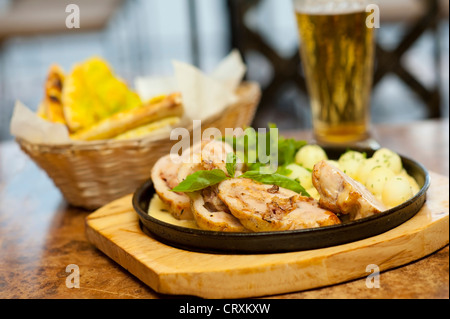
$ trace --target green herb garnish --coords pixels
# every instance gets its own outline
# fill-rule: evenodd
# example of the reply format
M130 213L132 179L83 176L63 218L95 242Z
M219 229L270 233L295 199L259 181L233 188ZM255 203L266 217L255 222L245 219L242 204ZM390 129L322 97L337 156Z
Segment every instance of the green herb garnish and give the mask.
M219 183L224 180L228 178L226 174L222 170L218 169L214 169L212 170L201 170L187 176L186 179L173 188L172 191L179 192L193 192L201 190L209 186L212 186Z
M247 171L238 178L248 178L264 184L275 185L294 191L305 196L311 197L299 181L287 177L292 171L285 167L295 161L295 156L299 149L308 143L302 140L299 141L292 138L279 137L277 131L272 131L269 129L267 133L259 133L250 128L246 128L243 136L226 136L221 140L233 146L234 153L227 153L226 168L228 175L223 171L219 169L215 169L210 171L198 171L190 175L172 190L178 192L194 192L219 183L224 180L235 177L237 159L244 163ZM276 163L272 163L274 150L277 159ZM276 128L275 124L269 124L270 129ZM257 146L262 143L261 147L265 147L265 152ZM266 162L270 157L271 163ZM259 157L265 156L264 160Z
M235 154L233 153L229 153L227 154L226 163L226 169L230 177L234 177L236 168L237 158Z
M283 175L277 173L271 174L262 174L257 171L248 171L238 178L248 178L264 184L272 185L276 185L296 192L304 196L311 197L300 183L296 180L294 180Z
M210 171L204 170L198 171L190 175L172 190L176 192L193 192L201 190L207 187L212 186L230 178L221 170L215 169ZM271 174L265 174L258 171L248 171L237 178L248 178L264 184L275 185L294 191L304 196L311 197L298 181L277 173Z

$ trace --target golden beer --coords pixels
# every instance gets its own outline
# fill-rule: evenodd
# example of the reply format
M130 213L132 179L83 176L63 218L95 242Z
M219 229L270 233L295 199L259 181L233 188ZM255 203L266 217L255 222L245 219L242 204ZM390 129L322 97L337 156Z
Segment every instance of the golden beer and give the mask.
M366 20L369 14L364 9L356 11L325 12L327 13L301 11L297 8L296 15L301 42L300 47L303 68L305 73L311 104L314 134L318 143L333 144L349 144L367 139L369 135L370 117L370 97L372 82L374 51L374 29L366 26Z

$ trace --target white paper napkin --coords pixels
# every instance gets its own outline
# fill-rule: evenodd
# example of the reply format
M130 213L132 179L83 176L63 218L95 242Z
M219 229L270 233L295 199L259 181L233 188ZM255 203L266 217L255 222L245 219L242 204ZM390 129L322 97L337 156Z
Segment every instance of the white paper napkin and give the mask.
M10 125L10 131L11 135L21 138L31 143L40 144L62 144L73 143L73 140L70 139L68 130L65 125L58 123L54 123L44 120L28 108L20 101L16 101Z
M174 76L162 78L158 77L141 77L136 79L135 86L138 93L143 99L149 99L155 96L172 92L177 91L181 92L186 116L191 120L203 120L211 116L218 114L224 110L227 106L236 101L235 91L241 82L246 72L246 67L242 59L240 54L237 50L233 50L230 54L223 59L210 75L206 74L196 67L186 63L178 61L173 61L174 72Z

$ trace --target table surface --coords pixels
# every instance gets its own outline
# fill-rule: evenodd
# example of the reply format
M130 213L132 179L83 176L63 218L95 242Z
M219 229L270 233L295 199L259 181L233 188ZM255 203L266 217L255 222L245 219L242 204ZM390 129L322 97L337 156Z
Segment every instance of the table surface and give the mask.
M68 205L50 179L19 148L14 141L0 143L0 245L1 249L0 264L0 298L93 298L97 299L162 298L171 297L156 293L89 243L85 236L85 218L91 213ZM268 298L300 299L319 298L352 298L356 299L385 298L449 298L449 245L419 260L398 268L380 273L380 288L367 288L365 278L323 288L274 296ZM377 125L373 127L374 136L381 145L392 149L403 155L413 158L425 165L429 170L449 177L449 119L423 121L393 125ZM80 288L71 289L66 286L66 280L71 272L70 268L66 273L66 267L74 264L79 267L80 281ZM310 139L310 132L296 131L283 134L303 139Z

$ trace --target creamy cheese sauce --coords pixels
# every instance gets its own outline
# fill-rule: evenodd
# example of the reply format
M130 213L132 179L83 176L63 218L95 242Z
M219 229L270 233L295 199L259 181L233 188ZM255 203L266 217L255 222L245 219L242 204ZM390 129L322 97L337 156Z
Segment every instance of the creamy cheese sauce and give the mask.
M151 200L149 205L148 214L154 218L173 225L190 228L199 229L196 222L193 220L179 220L174 217L170 212L170 207L161 200L156 193Z

